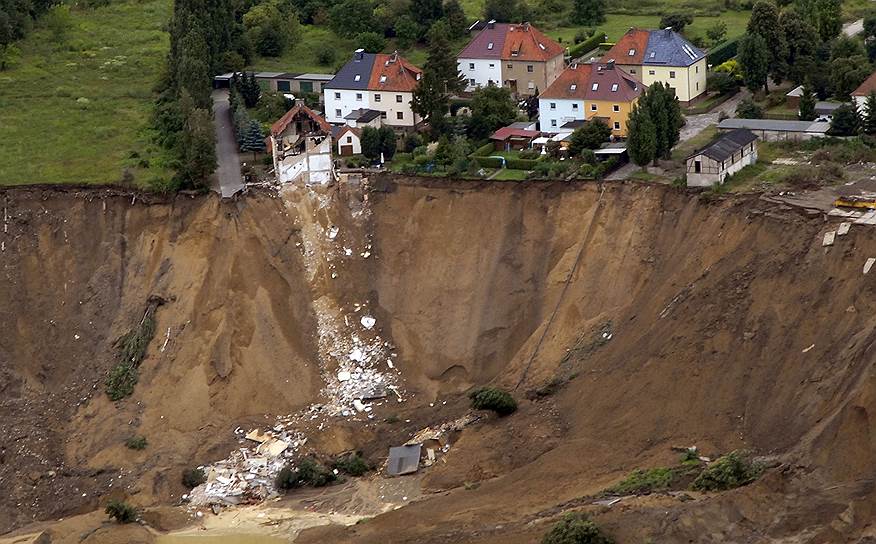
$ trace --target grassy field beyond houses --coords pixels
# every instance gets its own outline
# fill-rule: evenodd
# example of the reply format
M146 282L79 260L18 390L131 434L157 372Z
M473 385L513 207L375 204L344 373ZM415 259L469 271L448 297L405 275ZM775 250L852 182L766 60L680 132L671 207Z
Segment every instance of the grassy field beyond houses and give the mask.
M4 148L0 155L0 184L59 183L108 183L121 181L124 168L129 168L137 183L142 184L151 179L165 179L171 174L161 163L159 150L151 144L146 131L151 110L152 90L168 47L168 35L163 29L172 9L170 0L129 0L90 10L71 10L70 24L62 40L55 39L56 33L46 28L38 28L19 45L23 57L8 70L0 73L0 140Z

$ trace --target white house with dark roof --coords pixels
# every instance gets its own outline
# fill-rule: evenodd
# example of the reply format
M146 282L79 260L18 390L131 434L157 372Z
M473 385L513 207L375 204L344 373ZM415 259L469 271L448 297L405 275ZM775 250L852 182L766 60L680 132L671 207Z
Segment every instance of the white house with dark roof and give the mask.
M706 187L722 183L730 176L744 168L757 162L757 136L748 129L740 128L721 134L705 147L686 158L686 178L688 187Z
M323 86L326 119L332 124L347 124L349 115L358 110L375 110L380 112L382 125L402 128L415 126L421 119L410 109L414 91L422 71L397 54L370 54L359 48L354 54L353 58L342 67L331 81Z

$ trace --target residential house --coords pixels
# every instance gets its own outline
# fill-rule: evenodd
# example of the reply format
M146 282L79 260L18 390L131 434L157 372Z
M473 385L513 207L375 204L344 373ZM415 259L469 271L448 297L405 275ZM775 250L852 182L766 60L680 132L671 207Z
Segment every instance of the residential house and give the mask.
M687 185L691 187L705 187L724 183L727 177L739 171L746 166L756 163L757 159L757 135L746 129L736 129L728 132L721 134L704 148L694 153L686 159L686 171Z
M347 124L347 116L355 110L375 110L381 112L382 124L395 128L413 128L421 119L413 113L411 106L412 94L421 76L421 70L396 53L390 54L370 54L359 48L351 59L342 67L331 81L323 87L326 118L330 123Z
M458 68L468 83L467 90L472 91L477 88L489 85L501 85L520 95L533 95L549 86L564 69L564 48L528 23L517 24L501 23L490 21L469 43L457 56Z
M852 99L858 111L862 115L866 113L866 101L871 92L876 92L876 72L874 72L856 89L851 93Z
M343 126L332 126L331 131L333 140L336 143L339 155L344 156L356 155L361 154L361 129L351 126L345 125Z
M630 29L604 56L602 60L606 62L614 61L616 65L648 86L656 82L668 84L683 105L689 104L704 94L706 90L707 63L705 54L672 29L656 30Z
M579 127L579 122L598 119L606 123L611 129L613 137L626 137L628 116L643 90L642 84L612 62L593 64L573 64L566 68L553 84L539 96L539 121L542 132L558 133Z
M294 182L327 184L336 179L332 162L332 147L331 126L319 114L302 104L298 104L272 125L268 139L269 146L273 156L274 169L278 180L282 183Z

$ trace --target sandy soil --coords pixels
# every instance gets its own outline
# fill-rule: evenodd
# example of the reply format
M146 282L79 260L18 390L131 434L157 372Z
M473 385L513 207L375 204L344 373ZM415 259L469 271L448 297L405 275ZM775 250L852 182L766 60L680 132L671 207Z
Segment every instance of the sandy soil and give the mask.
M107 193L22 189L0 193L7 210L0 324L11 333L0 337L0 476L0 483L11 492L0 498L0 531L92 511L117 496L143 506L174 503L184 491L178 477L184 467L221 458L234 446L234 427L260 424L318 401L322 385L316 311L320 299L340 308L367 300L382 332L397 347L407 402L380 408L371 422L338 421L308 443L325 454L360 448L373 463L419 427L457 417L466 410L464 391L475 384L493 383L514 390L522 409L507 419L486 418L461 432L443 461L421 474L422 495L382 514L373 496L348 494L310 504L310 515L332 524L304 530L295 542L533 542L565 509L586 508L620 542L847 542L873 536L873 430L873 276L860 273L865 259L876 254L872 230L856 227L831 248L820 247L826 220L745 196L707 202L694 194L644 184L474 183L374 178L370 192L344 186L314 197L298 192L252 195L231 204L204 197L145 202ZM610 508L589 506L580 498L608 487L634 468L673 463L672 446L695 444L709 456L743 447L778 460L758 483L728 493L627 499ZM112 342L138 319L147 298L155 293L171 301L158 310L158 327L133 398L112 404L102 392L102 378L112 365ZM157 533L140 526L116 528L98 512L77 517L91 542L152 541ZM305 250L330 224L340 227L337 244L356 245L355 258L331 260ZM132 453L122 443L135 432L149 438L148 449ZM566 384L545 398L532 394L554 379ZM372 247L369 259L358 256L366 243Z

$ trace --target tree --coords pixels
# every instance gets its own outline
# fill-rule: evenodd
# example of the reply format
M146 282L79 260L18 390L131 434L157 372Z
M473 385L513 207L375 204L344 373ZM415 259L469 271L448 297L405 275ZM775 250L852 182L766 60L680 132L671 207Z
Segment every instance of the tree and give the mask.
M463 91L467 86L464 78L459 71L457 59L451 53L451 48L447 38L449 30L445 22L439 21L430 29L428 37L429 43L427 60L424 66L424 71L432 72L448 93L458 93Z
M741 100L736 109L736 113L737 117L745 119L759 119L763 117L763 112L761 107L751 99L746 98L746 99Z
M870 135L876 134L876 94L872 90L868 96L860 114L861 118L861 128L864 133Z
M231 87L239 93L244 103L247 108L252 108L256 106L261 96L261 88L255 77L254 72L248 73L244 72L241 76L233 75L231 82Z
M430 124L434 137L446 132L447 126L444 120L449 107L449 94L461 92L465 87L465 82L458 70L457 60L450 54L450 48L447 39L447 24L440 20L433 27L429 34L429 51L422 75L413 93L412 106L413 111L422 117Z
M605 0L573 0L571 17L573 22L580 25L593 26L601 24L605 21Z
M302 32L297 16L294 12L287 12L279 0L268 0L251 8L243 15L243 23L249 40L260 55L272 57L280 56L288 49L292 48L300 41Z
M828 41L841 34L842 28L842 0L818 0L816 4L817 29L823 41Z
M787 77L796 84L802 83L811 72L815 61L815 57L818 46L819 37L816 30L802 17L794 10L787 10L780 16L780 23L787 47L786 63L788 67Z
M666 14L662 17L659 24L661 29L670 28L676 32L682 32L685 27L693 22L693 15L682 13Z
M638 165L644 167L656 158L656 128L647 111L643 111L638 104L633 107L627 121L628 134L627 145L627 150L630 157L633 162Z
M332 29L342 37L352 38L361 33L371 31L377 26L374 20L374 8L370 0L344 0L334 5L329 11L329 18Z
M598 149L601 145L609 140L611 136L611 128L599 119L594 119L575 129L570 138L569 150L570 156L578 156L586 149Z
M416 22L425 28L429 28L436 21L442 17L444 13L442 4L442 0L411 0L410 5L410 13Z
M395 31L397 44L400 50L405 50L413 46L416 41L420 38L422 31L420 26L408 15L404 15L397 20L394 27Z
M468 19L466 16L459 0L447 0L444 5L444 20L448 26L451 38L459 38L466 34L468 27Z
M748 36L757 35L763 38L768 60L767 65L767 72L776 84L780 84L783 80L787 73L787 45L785 41L779 18L779 11L775 4L767 0L760 0L753 6L751 18L748 23L747 30Z
M809 85L804 85L799 105L799 116L800 120L809 121L813 121L816 117L816 98Z
M4 71L21 57L21 52L19 48L10 43L11 44L0 44L0 71Z
M727 26L725 22L720 20L716 22L706 30L706 35L712 44L713 45L717 44L724 40L726 36L727 32Z
M613 544L613 540L604 535L597 525L588 519L587 515L576 511L575 513L566 513L563 518L552 526L552 528L543 536L541 544Z
M830 64L830 81L833 95L842 99L847 99L854 90L870 75L872 68L865 57L861 55L851 57L834 59Z
M361 33L357 36L356 40L359 46L369 53L380 53L386 46L386 41L383 35L370 31Z
M834 111L830 125L829 134L837 136L850 136L856 134L859 126L859 119L855 108L849 104L843 104Z
M380 154L381 140L381 136L377 128L367 126L362 129L360 141L363 155L372 160L378 159Z
M204 187L215 170L217 165L215 150L215 132L211 113L208 109L195 108L188 115L183 133L182 144L182 152L180 174L184 182L196 187Z
M413 92L411 104L412 110L431 126L434 136L442 133L446 127L443 118L449 107L449 101L443 84L434 73L425 71Z
M378 131L380 138L380 151L386 160L391 160L396 151L397 145L397 139L394 130L389 127L385 126L378 129Z
M757 34L749 34L740 41L738 48L738 58L743 74L743 80L746 87L754 93L767 88L767 81L769 66L769 53L764 38Z
M486 0L484 4L484 17L488 20L495 20L498 22L518 22L522 20L521 0Z
M831 47L831 58L835 59L856 56L864 56L866 53L862 44L858 39L844 35L835 39Z
M253 152L253 160L255 161L257 152L264 152L266 149L265 138L258 120L251 120L247 129L244 135L243 142L240 146L240 151L244 152L251 151Z
M511 97L510 90L504 87L488 86L477 89L474 93L470 104L471 110L471 120L469 124L469 133L472 138L485 138L500 127L510 124L518 116L518 109Z

